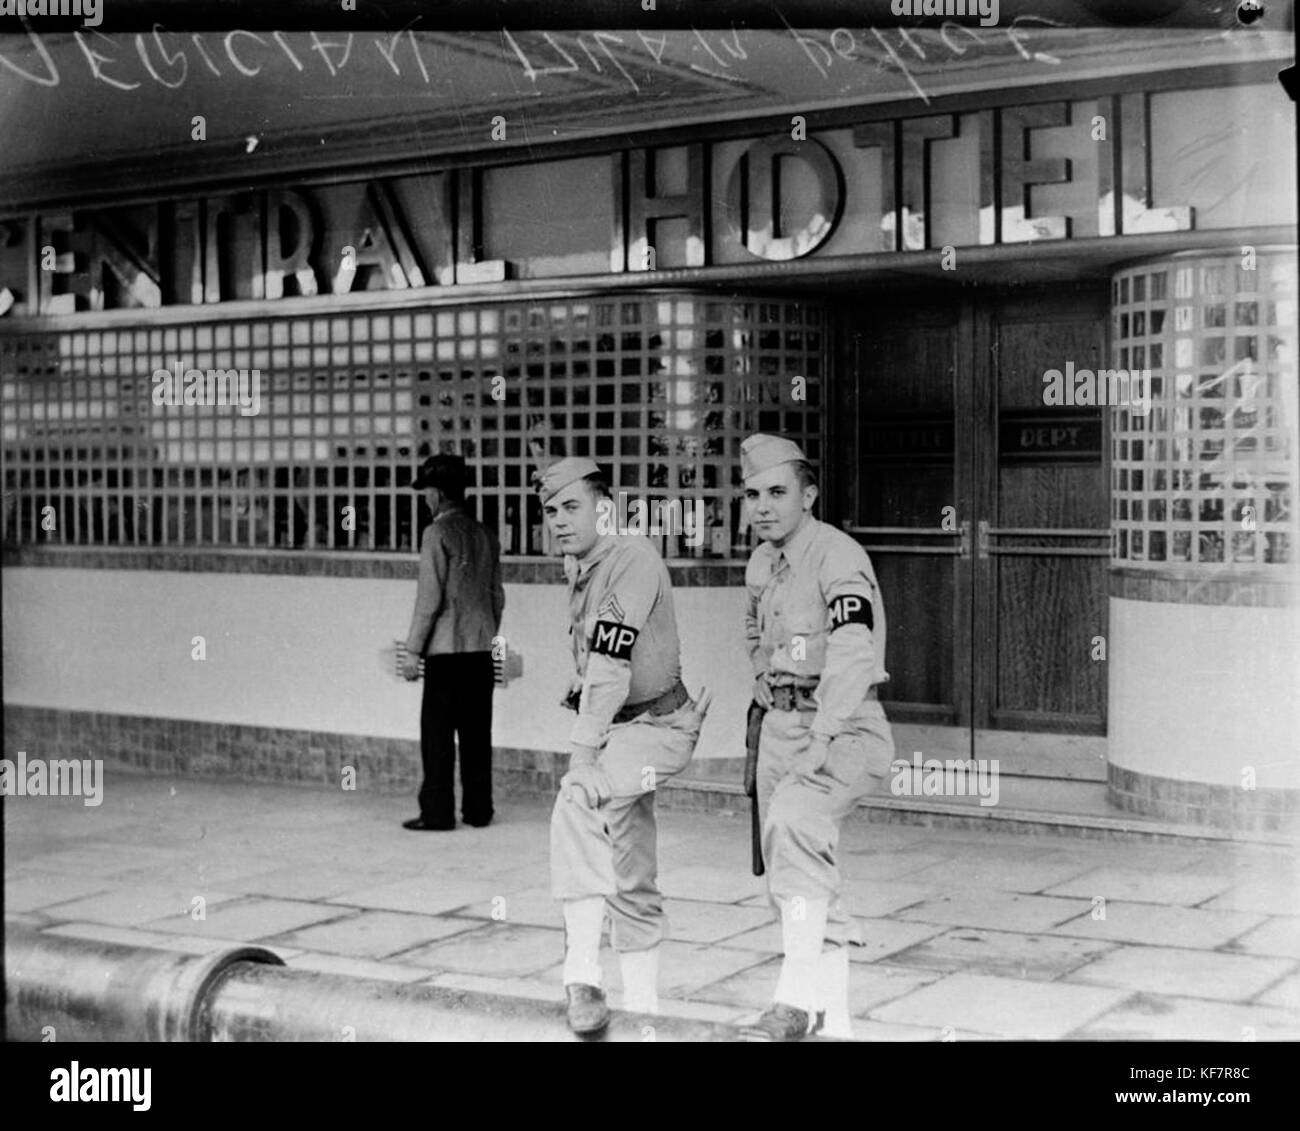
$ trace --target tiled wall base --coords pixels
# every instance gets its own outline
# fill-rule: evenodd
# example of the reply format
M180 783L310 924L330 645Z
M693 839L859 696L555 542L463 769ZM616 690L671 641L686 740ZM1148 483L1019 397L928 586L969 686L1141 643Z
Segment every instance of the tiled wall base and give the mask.
M1178 780L1138 772L1111 764L1108 768L1108 796L1111 803L1121 809L1182 824L1201 825L1230 830L1293 833L1300 832L1300 790L1268 789L1247 790L1239 787Z
M165 775L343 786L345 766L354 769L357 790L415 794L421 777L419 745L409 740L94 712L77 712L25 706L4 705L4 757L12 759L20 749L31 759L103 759L107 768L120 767ZM553 798L569 761L566 753L495 746L493 759L494 791L499 798ZM718 791L668 788L661 793L660 805L675 809L748 811L748 799Z
M10 758L21 749L31 758L102 758L108 766L130 767L160 774L343 786L345 767L353 768L357 790L413 793L421 778L419 743L409 740L94 712L77 712L6 704L4 711L4 756ZM496 748L494 752L494 782L505 796L552 796L568 762L564 753Z

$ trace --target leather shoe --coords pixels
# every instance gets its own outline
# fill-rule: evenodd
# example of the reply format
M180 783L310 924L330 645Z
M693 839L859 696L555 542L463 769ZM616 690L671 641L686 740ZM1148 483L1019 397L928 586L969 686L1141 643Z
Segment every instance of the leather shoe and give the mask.
M421 816L403 822L402 827L409 830L418 831L453 831L456 823L428 823Z
M482 820L471 820L467 818L463 818L463 823L468 826L476 828L484 828L488 826L492 823L492 816Z
M807 1011L779 1002L773 1004L754 1022L741 1028L741 1040L756 1042L783 1042L800 1040L808 1033L809 1017Z
M611 1018L604 991L595 986L579 983L565 985L567 1000L567 1020L569 1027L573 1032L581 1034L597 1032L605 1028Z

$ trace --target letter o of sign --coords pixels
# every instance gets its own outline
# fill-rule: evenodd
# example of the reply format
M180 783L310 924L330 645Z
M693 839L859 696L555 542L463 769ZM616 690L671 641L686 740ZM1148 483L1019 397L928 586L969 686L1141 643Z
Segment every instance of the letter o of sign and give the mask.
M730 229L729 238L736 238L754 255L767 260L780 261L802 257L817 249L832 235L842 215L844 200L844 177L838 162L823 144L813 139L798 142L788 139L764 139L754 142L733 166L727 185L726 218ZM797 232L785 236L778 231L781 203L780 162L788 159L800 159L813 173L817 182L817 199L812 202L812 215ZM761 218L754 215L755 202L771 214Z

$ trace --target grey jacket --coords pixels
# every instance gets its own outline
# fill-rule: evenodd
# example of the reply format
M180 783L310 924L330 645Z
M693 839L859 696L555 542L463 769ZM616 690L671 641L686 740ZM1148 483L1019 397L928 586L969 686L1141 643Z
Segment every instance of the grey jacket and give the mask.
M493 638L498 632L505 601L497 546L485 528L458 505L441 512L424 532L421 548L416 606L406 641L407 651L417 655L491 651Z

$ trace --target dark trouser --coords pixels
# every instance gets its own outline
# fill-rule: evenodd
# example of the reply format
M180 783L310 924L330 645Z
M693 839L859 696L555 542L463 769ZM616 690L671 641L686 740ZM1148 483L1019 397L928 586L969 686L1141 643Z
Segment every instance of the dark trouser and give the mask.
M463 820L471 824L485 824L493 817L491 765L491 725L494 672L491 652L475 652L426 656L421 723L422 754L424 778L419 794L420 815L426 823L449 825L455 821L454 769L458 738L459 742Z

